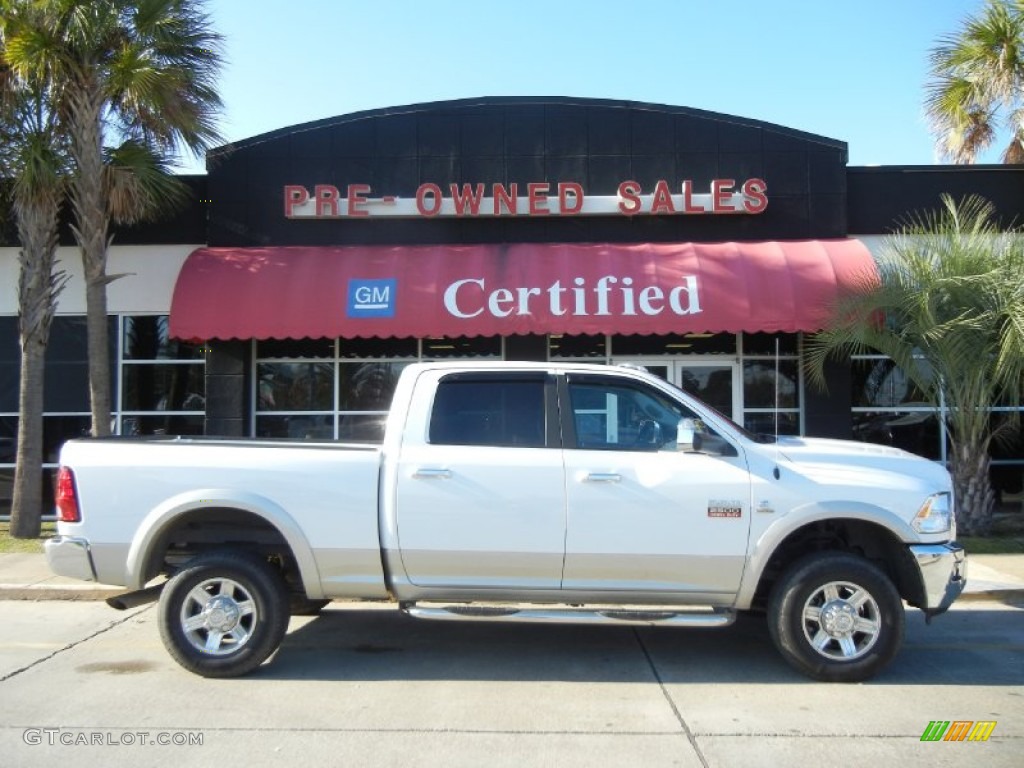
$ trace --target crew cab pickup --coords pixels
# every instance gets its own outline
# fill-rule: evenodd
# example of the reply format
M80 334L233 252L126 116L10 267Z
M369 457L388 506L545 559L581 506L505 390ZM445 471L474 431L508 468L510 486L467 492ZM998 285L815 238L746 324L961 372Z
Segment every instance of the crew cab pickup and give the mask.
M897 449L847 441L753 435L667 382L638 368L596 365L495 362L412 364L399 376L381 445L198 438L112 438L73 440L63 446L58 481L58 535L45 544L50 567L58 574L123 586L132 591L114 603L123 606L159 596L159 629L169 653L186 669L211 678L241 675L263 663L279 647L292 612L316 611L330 599L389 600L411 616L433 619L718 627L730 624L739 612L763 613L782 657L811 678L858 682L876 673L898 653L904 634L904 601L931 616L944 612L964 588L967 558L956 539L951 479L944 467Z

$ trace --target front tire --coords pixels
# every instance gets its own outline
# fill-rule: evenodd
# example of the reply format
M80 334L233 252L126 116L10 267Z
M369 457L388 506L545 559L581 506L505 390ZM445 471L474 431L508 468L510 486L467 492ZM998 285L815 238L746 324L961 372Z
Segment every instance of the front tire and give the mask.
M768 621L771 635L781 655L795 668L814 679L830 682L859 682L875 675L892 660L901 647L905 629L905 617L901 599L890 579L877 567L864 559L843 553L828 552L812 555L797 562L784 574L773 590L769 604Z
M240 676L256 668L277 649L286 631L289 618L289 599L284 578L264 560L247 552L227 551L199 555L168 581L162 592L158 609L160 635L169 653L182 667L203 677L220 678Z

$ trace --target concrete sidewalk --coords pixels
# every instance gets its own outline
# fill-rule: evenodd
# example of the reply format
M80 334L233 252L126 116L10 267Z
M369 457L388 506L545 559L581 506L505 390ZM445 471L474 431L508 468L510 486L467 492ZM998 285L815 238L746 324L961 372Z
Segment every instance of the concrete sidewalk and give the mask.
M123 587L84 582L54 575L49 569L43 554L15 553L0 555L0 600L101 600L126 591ZM968 553L968 584L960 600L988 600L1024 602L1024 554L994 555L972 555Z

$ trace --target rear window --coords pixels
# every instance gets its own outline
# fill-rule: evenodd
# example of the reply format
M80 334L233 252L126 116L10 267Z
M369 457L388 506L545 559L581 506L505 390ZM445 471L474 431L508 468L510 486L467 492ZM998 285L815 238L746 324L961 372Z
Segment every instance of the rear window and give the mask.
M545 425L545 381L541 379L487 379L477 377L468 379L456 378L443 379L439 384L435 397L429 428L429 440L432 444L543 447L547 444Z

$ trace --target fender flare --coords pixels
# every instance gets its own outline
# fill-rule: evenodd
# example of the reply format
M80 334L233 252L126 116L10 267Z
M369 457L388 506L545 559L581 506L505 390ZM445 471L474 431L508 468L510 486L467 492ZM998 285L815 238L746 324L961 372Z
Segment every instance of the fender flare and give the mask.
M125 582L132 589L144 588L144 569L155 543L182 515L205 507L237 509L254 515L264 520L282 535L294 556L307 597L314 599L323 598L323 593L319 570L307 539L291 515L277 503L263 496L234 489L211 489L193 490L171 497L154 508L145 516L133 536L126 563Z
M749 547L747 561L736 600L736 608L740 610L749 609L764 571L780 544L796 531L814 523L837 519L852 520L873 524L885 529L901 542L917 542L920 538L905 521L888 509L863 502L849 500L816 502L797 507L777 517Z

